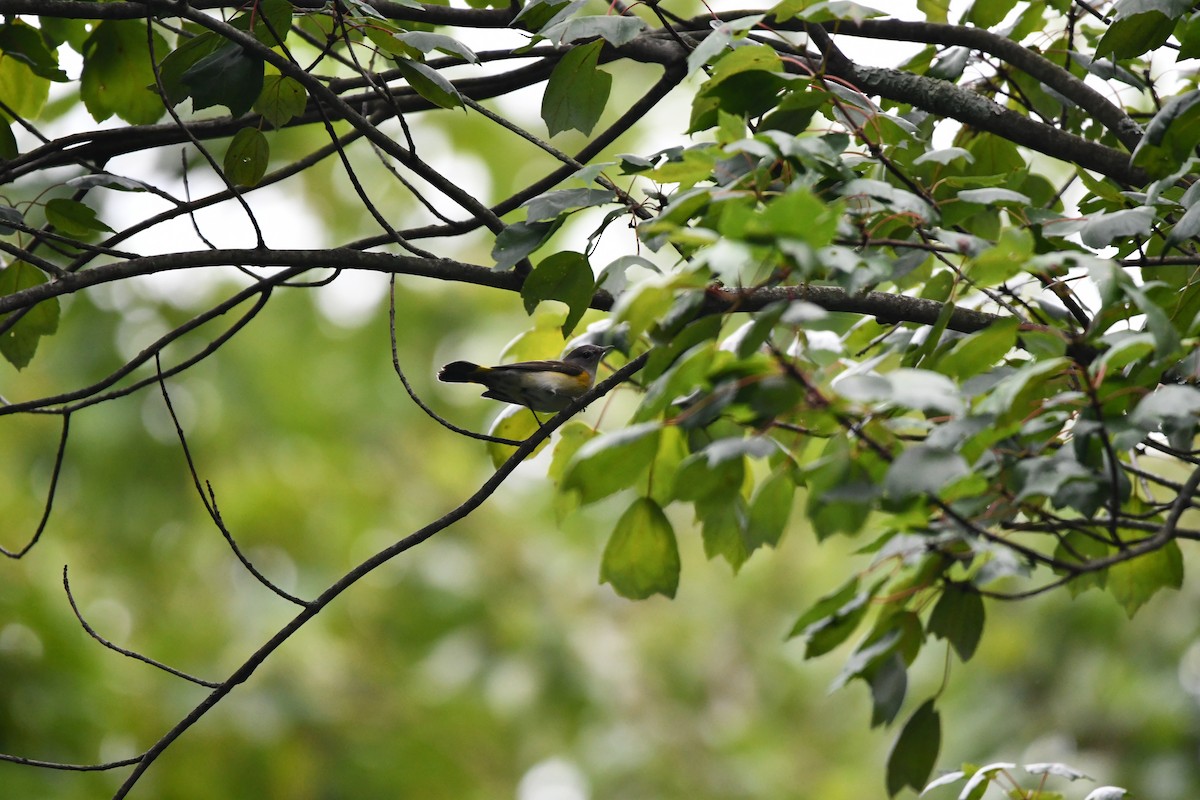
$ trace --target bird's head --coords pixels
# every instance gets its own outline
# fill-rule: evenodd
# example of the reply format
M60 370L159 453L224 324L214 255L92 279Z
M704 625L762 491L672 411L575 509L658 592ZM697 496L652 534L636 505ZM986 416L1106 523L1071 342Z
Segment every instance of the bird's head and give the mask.
M600 362L614 347L585 344L574 349L564 358L565 362L575 364L583 368L593 376Z

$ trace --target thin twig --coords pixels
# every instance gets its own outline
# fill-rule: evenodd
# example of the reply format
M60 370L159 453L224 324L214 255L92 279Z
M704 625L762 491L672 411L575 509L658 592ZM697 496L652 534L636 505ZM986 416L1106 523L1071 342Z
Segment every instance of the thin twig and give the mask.
M62 415L62 426L59 440L56 450L54 463L41 518L35 532L27 543L18 550L8 550L0 545L0 554L16 560L26 555L39 541L48 523L56 494L69 435L69 427L71 415L70 410L63 410Z
M149 665L192 683L209 688L215 688L219 686L218 682L201 679L134 651L123 648L106 639L95 631L82 615L77 605L68 581L68 567L64 564L63 571L63 586L73 613L87 634L105 647L122 655Z
M221 518L217 507L215 495L209 482L203 482L209 491L206 496L181 424L173 407L162 372L160 354L156 352L154 356L157 379L165 405L173 424L195 488L208 514L223 536L237 558L248 572L265 587L278 596L301 607L306 607L308 602L284 590L261 573L243 553Z
M452 432L477 440L516 447L522 445L521 441L481 434L458 426L445 419L424 402L411 385L401 367L399 362L395 322L396 311L395 296L395 277L393 274L389 287L389 330L393 368L409 396L417 406L431 418Z

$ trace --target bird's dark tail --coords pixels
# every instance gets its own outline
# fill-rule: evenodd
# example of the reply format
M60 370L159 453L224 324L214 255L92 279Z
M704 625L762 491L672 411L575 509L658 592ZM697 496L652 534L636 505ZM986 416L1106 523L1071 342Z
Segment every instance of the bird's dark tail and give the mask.
M478 382L478 378L487 370L479 365L465 361L454 361L442 367L437 376L440 381L447 382Z

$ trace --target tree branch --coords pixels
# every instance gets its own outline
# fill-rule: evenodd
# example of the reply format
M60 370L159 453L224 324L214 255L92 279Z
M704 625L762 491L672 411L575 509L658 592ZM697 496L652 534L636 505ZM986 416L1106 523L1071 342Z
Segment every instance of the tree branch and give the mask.
M1073 102L1107 128L1130 152L1136 147L1143 134L1141 127L1121 108L1066 70L1037 53L1012 40L981 28L945 24L887 19L857 21L845 20L821 24L832 33L869 38L968 47L996 56L1041 82ZM783 23L780 29L796 29L799 25Z
M124 798L154 761L177 739L234 689L238 685L246 681L271 654L340 595L368 574L397 556L413 548L466 517L482 505L526 458L559 427L592 402L608 393L642 368L650 353L645 353L631 361L547 422L527 440L467 499L437 520L417 530L362 562L331 585L257 650L235 671L177 724L149 748L137 762L134 769L114 795L113 800Z

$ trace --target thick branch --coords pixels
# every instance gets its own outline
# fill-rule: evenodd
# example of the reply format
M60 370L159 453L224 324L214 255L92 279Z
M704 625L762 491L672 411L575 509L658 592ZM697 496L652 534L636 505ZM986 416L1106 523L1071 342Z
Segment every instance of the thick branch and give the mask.
M403 274L519 292L523 279L513 271L497 271L489 267L447 259L408 256L341 248L324 250L223 249L181 252L134 259L95 267L0 297L0 314L31 306L45 299L70 294L100 284L176 270L226 266L355 269L394 274ZM945 307L938 301L882 292L853 293L839 287L814 285L794 285L739 291L712 288L707 291L706 313L753 312L782 301L805 300L829 310L871 315L887 323L904 322L933 325ZM968 334L982 329L1001 318L995 314L959 307L951 315L948 328ZM614 301L610 294L599 290L591 300L591 308L610 310Z
M889 69L848 64L840 69L830 66L829 72L850 82L865 93L909 104L934 114L952 118L978 129L996 134L1017 144L1068 163L1072 163L1105 175L1127 185L1140 186L1148 182L1149 178L1143 171L1132 166L1128 154L1082 138L1036 121L1017 112L1007 109L980 95L945 82Z
M936 323L944 308L941 302L909 296L876 291L853 293L839 287L814 285L782 286L750 290L745 292L714 289L707 291L708 305L705 310L711 313L738 311L753 312L779 302L803 300L821 307L828 311L855 313L875 317L883 324L906 322L928 325ZM952 313L946 327L957 332L970 333L982 330L1000 319L998 315L958 306Z
M889 19L859 21L842 21L822 24L831 33L871 38L932 44L964 46L996 56L1041 82L1075 103L1114 134L1125 147L1132 151L1141 139L1143 133L1139 125L1127 115L1123 109L1061 67L1014 41L981 28Z
M181 252L153 256L101 265L0 297L0 314L34 304L48 298L70 294L97 285L139 276L184 269L216 267L220 266L360 269L387 273L406 274L517 291L520 287L520 277L511 272L498 272L486 267L445 259L431 259L339 248L326 250L225 249Z
M192 251L145 257L99 266L0 297L0 314L34 305L42 300L73 293L96 285L174 270L225 266L358 269L393 274L404 274L519 292L522 278L512 271L500 272L488 267L446 259L432 259L340 248L327 250L228 249ZM805 300L832 311L843 311L874 316L889 322L936 323L944 305L936 301L882 292L852 293L838 287L803 285L740 291L709 289L707 312L715 313L759 310L779 301ZM960 307L950 316L949 329L964 332L978 331L1000 318L995 315ZM605 311L612 307L612 296L600 290L592 299L591 307Z

